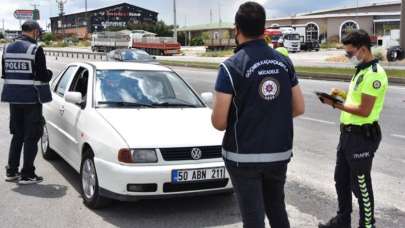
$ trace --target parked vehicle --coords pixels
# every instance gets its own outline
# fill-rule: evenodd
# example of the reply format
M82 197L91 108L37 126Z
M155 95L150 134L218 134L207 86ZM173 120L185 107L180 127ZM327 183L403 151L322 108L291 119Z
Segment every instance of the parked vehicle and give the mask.
M387 50L387 60L390 62L392 62L404 59L405 57L405 50L404 50L399 46L395 46L390 48Z
M92 63L70 63L51 83L53 101L44 105L43 111L46 122L40 145L43 157L47 160L56 159L58 154L80 174L82 196L85 205L91 208L103 207L112 199L127 201L150 198L232 192L232 186L221 155L221 146L223 134L211 126L211 109L205 104L212 101L212 93L204 93L200 96L178 75L167 67L149 64L114 62L94 62Z
M310 40L304 41L303 37L301 37L301 50L304 51L319 51L320 49L320 45L318 41L314 40Z
M107 54L107 61L111 61L130 62L146 63L153 64L159 64L159 62L157 61L155 56L151 56L146 52L142 50L136 49L117 49L112 51Z

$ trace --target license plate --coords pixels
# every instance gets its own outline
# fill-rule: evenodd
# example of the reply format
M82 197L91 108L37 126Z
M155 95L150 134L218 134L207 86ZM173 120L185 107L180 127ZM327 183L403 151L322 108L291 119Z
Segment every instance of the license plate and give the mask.
M217 167L215 168L199 169L177 170L173 170L172 173L172 183L190 182L202 181L211 180L224 179L225 177L225 167Z

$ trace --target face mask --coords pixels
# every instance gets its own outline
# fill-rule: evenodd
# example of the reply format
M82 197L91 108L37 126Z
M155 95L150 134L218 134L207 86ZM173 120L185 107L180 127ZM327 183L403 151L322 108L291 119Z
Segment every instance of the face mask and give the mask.
M354 57L350 58L350 63L351 63L355 66L357 66L363 62L356 57L358 56L352 56Z
M359 50L349 59L350 63L351 63L355 66L357 66L363 62L363 60L358 58L356 55L357 53L358 55Z

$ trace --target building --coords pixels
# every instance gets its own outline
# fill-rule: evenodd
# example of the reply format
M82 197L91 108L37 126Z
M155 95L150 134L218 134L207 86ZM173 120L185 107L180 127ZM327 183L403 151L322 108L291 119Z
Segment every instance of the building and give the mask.
M76 35L79 38L88 38L91 33L104 31L110 28L125 29L130 25L145 24L155 24L158 19L158 13L150 10L126 3L121 4L115 5L99 9L92 10L87 12L83 12L65 15L61 18L60 16L51 18L51 29L53 33L60 33Z
M268 19L266 25L268 27L282 27L287 26L296 28L297 31L302 30L307 40L318 40L323 42L327 41L338 42L350 31L356 29L363 29L374 36L376 42L379 37L390 35L392 30L399 30L400 26L401 5L401 1L396 1L394 2L386 2L355 6L323 10L306 13L298 14L294 16Z
M201 25L186 26L179 29L178 28L178 32L184 32L186 39L185 46L190 45L193 38L199 37L203 39L205 45L208 46L214 46L212 45L224 47L229 46L235 46L234 38L235 34L235 26L231 23L220 22L218 23L213 23L209 24Z

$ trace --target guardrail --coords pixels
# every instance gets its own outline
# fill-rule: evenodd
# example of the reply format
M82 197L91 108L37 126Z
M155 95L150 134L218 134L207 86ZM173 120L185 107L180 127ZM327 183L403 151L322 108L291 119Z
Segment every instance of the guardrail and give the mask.
M69 51L49 50L44 50L45 54L48 56L60 57L69 58L83 59L94 60L98 60L102 61L107 59L107 57L105 53L91 52L79 52Z
M94 60L98 60L103 61L107 59L106 53L94 52L77 52L71 51L53 50L44 50L45 55L50 56L58 57L71 58L81 59ZM0 46L0 51L3 51L3 46Z

